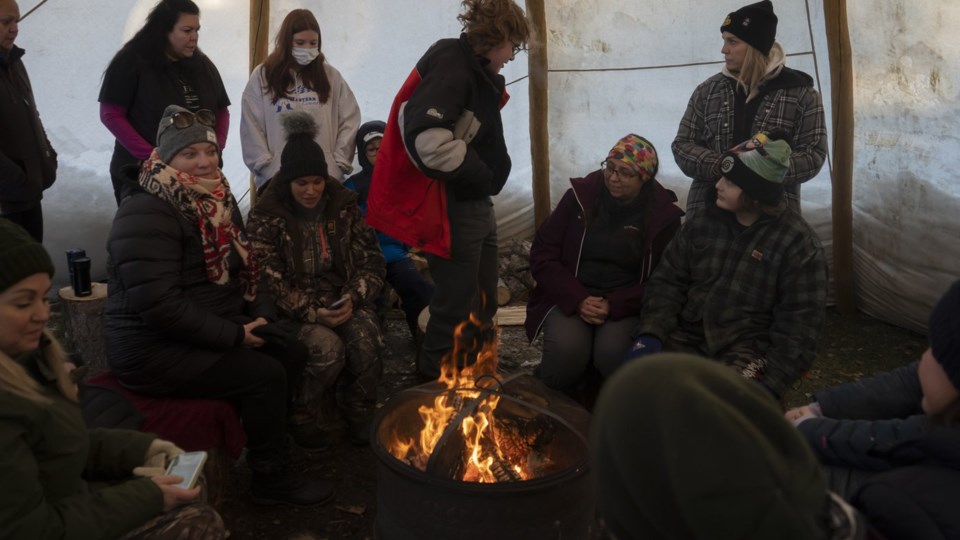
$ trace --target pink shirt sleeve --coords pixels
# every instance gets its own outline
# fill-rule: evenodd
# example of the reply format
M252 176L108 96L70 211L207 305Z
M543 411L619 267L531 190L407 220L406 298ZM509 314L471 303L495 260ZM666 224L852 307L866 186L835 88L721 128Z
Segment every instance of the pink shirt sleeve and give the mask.
M227 108L223 107L217 111L215 132L216 132L217 139L221 152L225 147L226 141L229 129L229 112Z
M120 144L137 159L145 159L149 157L153 148L134 128L126 117L126 108L120 105L100 102L100 117L101 121L115 137Z

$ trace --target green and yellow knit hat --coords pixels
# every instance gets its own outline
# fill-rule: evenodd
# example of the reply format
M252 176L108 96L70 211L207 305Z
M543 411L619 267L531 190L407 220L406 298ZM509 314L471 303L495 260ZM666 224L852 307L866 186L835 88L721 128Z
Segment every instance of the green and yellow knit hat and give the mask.
M18 225L6 219L0 218L0 293L24 279L38 273L47 273L52 277L54 273L54 266L44 247L30 236L25 230Z
M636 173L640 175L642 180L646 181L655 177L658 170L658 157L656 149L650 141L645 138L635 134L628 134L620 139L608 153L607 159L622 161Z
M783 182L790 165L791 147L785 139L787 134L781 130L768 133L761 132L725 153L721 159L720 169L723 176L738 186L751 198L765 204L777 204L784 195Z

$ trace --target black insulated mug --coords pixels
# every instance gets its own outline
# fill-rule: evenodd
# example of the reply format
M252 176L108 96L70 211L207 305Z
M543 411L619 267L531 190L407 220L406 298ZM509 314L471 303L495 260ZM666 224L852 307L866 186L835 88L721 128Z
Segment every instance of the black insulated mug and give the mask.
M80 297L90 296L92 294L90 273L91 271L91 260L87 257L77 257L71 261L71 283L75 296Z

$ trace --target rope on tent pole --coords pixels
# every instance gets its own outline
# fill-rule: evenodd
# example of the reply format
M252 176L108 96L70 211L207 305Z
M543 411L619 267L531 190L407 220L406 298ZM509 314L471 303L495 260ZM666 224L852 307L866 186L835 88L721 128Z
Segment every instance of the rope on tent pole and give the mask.
M856 300L854 286L852 197L854 133L852 54L850 40L846 0L824 0L823 5L830 62L832 106L833 148L832 216L833 220L833 275L838 311L843 315L853 315L856 310Z
M532 28L528 57L529 94L529 120L532 181L535 227L539 227L548 217L551 211L550 188L550 161L548 121L549 117L548 100L549 95L548 78L547 30L544 0L526 0L526 12Z
M18 22L22 21L35 11L40 7L45 4L48 0L41 0L39 3L29 10L24 14L22 14Z
M697 66L718 65L724 62L712 61L695 62L676 64L666 64L643 66L613 67L601 68L556 68L547 70L550 73L567 73L590 72L606 72L629 71L652 70L680 68ZM811 55L815 55L814 50L785 54L786 57L794 57ZM522 80L522 77L516 80Z

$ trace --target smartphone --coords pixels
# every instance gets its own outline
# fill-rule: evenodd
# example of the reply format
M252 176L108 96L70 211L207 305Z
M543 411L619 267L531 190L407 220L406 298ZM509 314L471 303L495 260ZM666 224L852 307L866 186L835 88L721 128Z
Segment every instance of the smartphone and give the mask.
M191 489L196 485L208 455L205 451L198 451L196 452L187 452L179 455L172 460L166 471L167 475L181 476L183 480L174 486L186 489Z
M328 309L336 309L344 305L350 296L346 295L345 295L340 298L328 306Z

